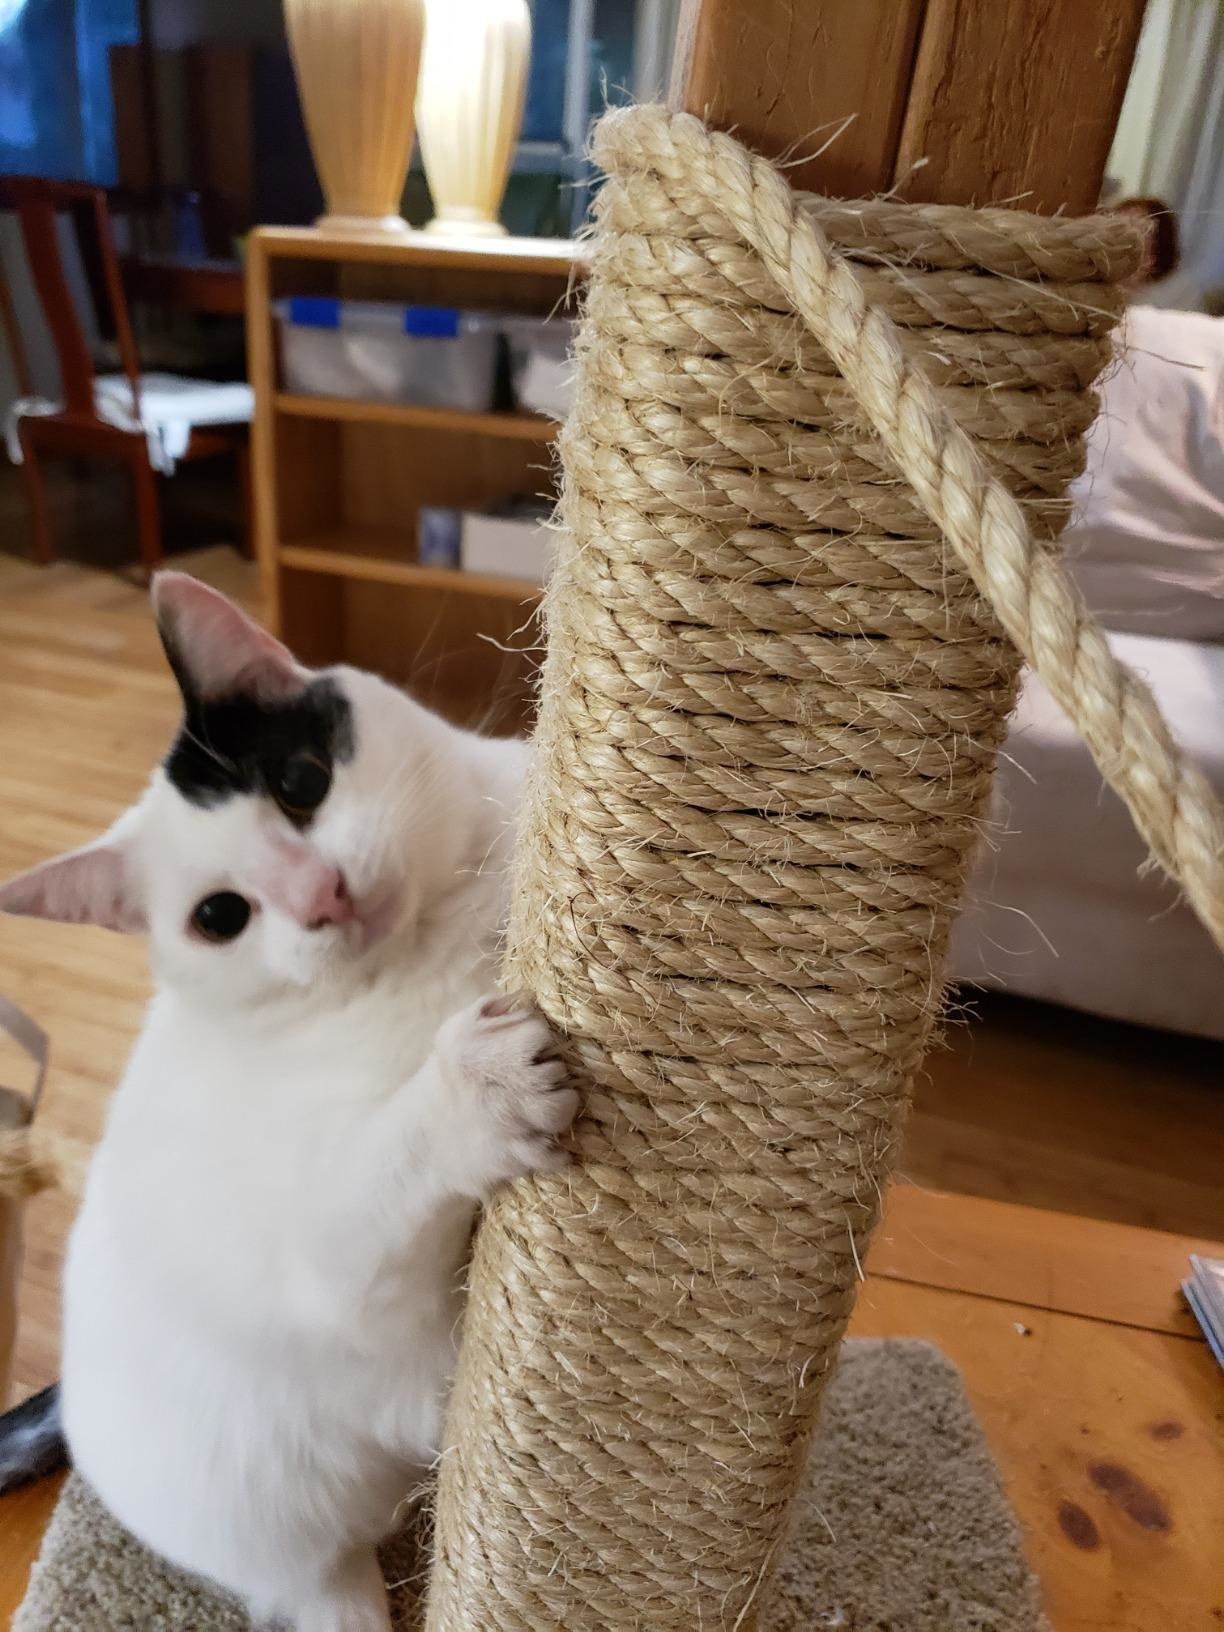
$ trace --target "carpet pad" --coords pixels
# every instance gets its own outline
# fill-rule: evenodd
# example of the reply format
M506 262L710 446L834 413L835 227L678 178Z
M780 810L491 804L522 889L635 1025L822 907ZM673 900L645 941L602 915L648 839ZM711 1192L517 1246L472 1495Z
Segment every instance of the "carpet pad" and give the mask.
M1025 1562L1018 1527L1003 1497L997 1472L952 1366L927 1344L907 1341L851 1341L844 1345L838 1373L827 1393L791 1538L759 1624L765 1632L1046 1632L1036 1581ZM52 1520L13 1632L250 1632L250 1621L237 1605L193 1579L159 1562L120 1528L80 1480L68 1483ZM423 1552L410 1532L388 1543L383 1556L399 1629L410 1632L419 1625ZM602 1632L574 1625L565 1632Z

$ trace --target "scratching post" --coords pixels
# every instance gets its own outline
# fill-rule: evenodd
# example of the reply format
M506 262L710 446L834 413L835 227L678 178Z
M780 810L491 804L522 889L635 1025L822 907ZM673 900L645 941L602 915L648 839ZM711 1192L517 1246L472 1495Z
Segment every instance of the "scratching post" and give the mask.
M1017 532L1034 571L1061 522L1119 301L1107 281L1133 264L1134 238L1126 223L801 199L767 163L688 117L642 108L605 118L595 144L605 183L581 351L578 405L563 442L565 545L548 600L549 647L511 928L510 973L570 1038L588 1091L573 1174L515 1188L497 1201L479 1235L449 1453L443 1461L430 1624L436 1628L732 1627L748 1621L780 1540L824 1381L846 1324L915 1071L939 1008L945 940L980 823L1021 660L985 594L1028 592L996 558L992 530L1000 520Z
M1053 549L1120 301L1110 284L1135 264L1128 225L878 201L847 206L796 194L769 164L688 116L641 108L607 117L595 153L606 172L580 355L578 404L563 441L565 540L546 604L549 646L512 914L508 971L568 1036L587 1092L572 1173L517 1185L496 1199L477 1237L464 1342L441 1470L428 1624L435 1632L730 1628L755 1626L828 1371L848 1317L917 1066L939 1009L944 949L1025 654L1063 700L1155 849L1220 936L1224 831L1204 785L1177 754L1144 687L1119 668L1058 567Z

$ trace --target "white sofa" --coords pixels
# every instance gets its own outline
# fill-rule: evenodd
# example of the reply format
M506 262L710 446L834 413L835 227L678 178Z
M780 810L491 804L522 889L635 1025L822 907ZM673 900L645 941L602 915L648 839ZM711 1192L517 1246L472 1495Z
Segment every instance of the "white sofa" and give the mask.
M1152 864L1120 801L1105 787L1083 744L1038 679L1028 678L997 775L994 826L983 845L967 906L953 936L953 976L1118 1019L1224 1039L1224 960L1175 890ZM1149 678L1180 741L1224 795L1224 319L1137 307L1127 315L1117 363L1102 385L1102 416L1090 439L1088 469L1077 485L1076 517L1064 538L1068 560L1092 609L1103 619L1118 656Z

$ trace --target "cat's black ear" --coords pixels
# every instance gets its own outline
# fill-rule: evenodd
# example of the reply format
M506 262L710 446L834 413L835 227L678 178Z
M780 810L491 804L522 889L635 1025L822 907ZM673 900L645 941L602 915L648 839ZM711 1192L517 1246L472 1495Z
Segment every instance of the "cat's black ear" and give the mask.
M209 702L241 694L272 702L300 695L311 679L289 650L227 598L189 575L170 571L158 573L153 580L152 597L157 625L167 657L186 702Z

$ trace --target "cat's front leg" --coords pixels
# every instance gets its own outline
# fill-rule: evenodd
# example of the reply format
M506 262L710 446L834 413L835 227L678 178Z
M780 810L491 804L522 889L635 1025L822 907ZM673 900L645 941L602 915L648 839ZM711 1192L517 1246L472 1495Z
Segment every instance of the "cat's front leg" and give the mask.
M557 1141L571 1124L579 1104L551 1026L527 998L489 996L449 1017L438 1031L430 1064L435 1076L436 1151L442 1168L459 1193L483 1199L498 1183L531 1173L557 1170L571 1159Z

